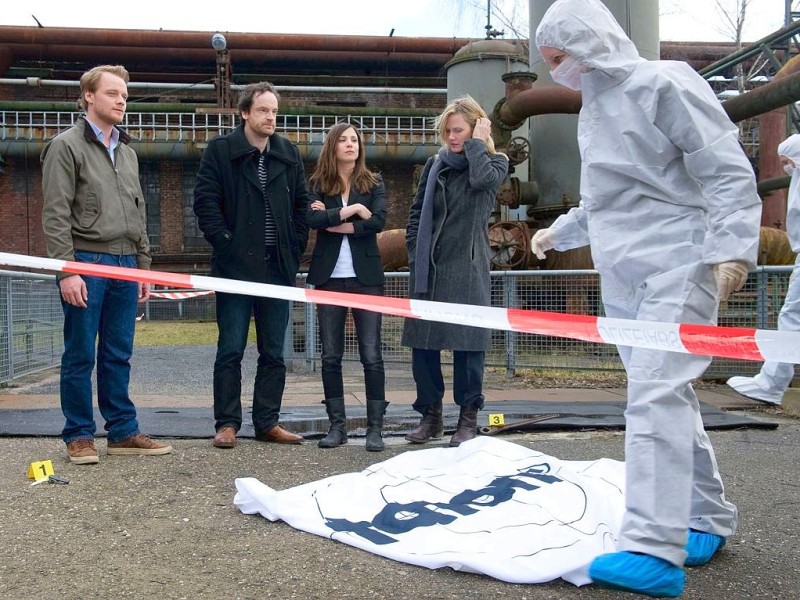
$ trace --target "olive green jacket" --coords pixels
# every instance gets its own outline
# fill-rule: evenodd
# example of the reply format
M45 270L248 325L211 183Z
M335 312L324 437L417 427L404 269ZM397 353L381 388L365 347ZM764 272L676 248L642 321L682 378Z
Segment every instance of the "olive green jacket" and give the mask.
M72 261L76 250L121 255L136 254L139 268L150 269L151 257L146 228L145 202L138 175L138 161L135 151L129 147L130 137L119 129L120 142L115 151L115 164L87 121L81 116L74 126L59 135L46 145L41 155L43 179L42 184L44 200L42 221L49 258Z

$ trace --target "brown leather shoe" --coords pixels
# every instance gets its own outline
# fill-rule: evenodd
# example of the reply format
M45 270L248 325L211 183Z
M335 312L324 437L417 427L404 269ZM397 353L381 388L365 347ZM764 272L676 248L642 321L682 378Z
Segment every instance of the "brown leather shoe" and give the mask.
M85 464L95 464L99 463L99 457L93 439L80 439L70 442L67 446L67 450L70 461L74 464L82 465Z
M162 455L172 453L172 446L158 442L147 435L142 433L139 433L117 442L107 442L107 454L112 455Z
M222 426L217 432L213 439L212 443L214 447L228 449L234 448L236 444L236 429L232 426Z
M255 439L262 441L285 444L301 444L303 440L303 437L290 432L277 425L268 430L260 432L256 432Z

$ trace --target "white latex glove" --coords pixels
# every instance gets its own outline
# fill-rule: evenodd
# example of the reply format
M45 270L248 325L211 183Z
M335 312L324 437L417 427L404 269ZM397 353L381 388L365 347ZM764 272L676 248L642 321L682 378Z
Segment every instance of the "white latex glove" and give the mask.
M718 289L719 302L723 302L727 300L732 292L740 290L744 285L748 275L748 268L745 263L737 261L731 261L714 265L713 269Z
M536 255L538 259L542 260L546 259L545 252L554 248L556 240L555 234L548 228L538 230L531 238L531 252Z

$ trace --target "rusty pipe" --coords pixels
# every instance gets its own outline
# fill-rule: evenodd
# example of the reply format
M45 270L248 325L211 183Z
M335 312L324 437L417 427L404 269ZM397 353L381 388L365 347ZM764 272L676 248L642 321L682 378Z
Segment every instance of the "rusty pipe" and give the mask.
M582 105L580 92L557 86L539 87L518 93L511 101L501 101L496 109L500 122L507 126L517 125L526 118L535 115L555 113L578 114ZM733 122L738 122L787 105L800 100L800 71L766 84L754 90L722 102L722 107Z
M790 176L786 175L762 180L757 183L757 192L759 196L764 196L776 191L788 188L791 180Z
M546 86L522 91L511 97L502 99L495 108L494 117L502 127L506 127L514 129L519 127L524 119L536 115L556 113L576 114L580 111L582 104L580 92L559 86Z
M391 53L367 52L358 54L342 51L317 52L310 50L294 50L290 53L279 50L234 50L230 53L235 69L249 63L261 66L272 63L284 69L301 64L330 67L352 66L356 64L359 68L382 67L389 65L401 65L405 67L417 67L429 70L439 69L452 56L445 54L423 53ZM209 45L208 49L185 49L165 47L138 48L110 47L103 51L104 60L111 62L120 62L137 61L158 64L164 60L164 56L169 56L170 65L190 64L195 65L215 60L215 52ZM97 49L89 46L66 46L58 46L58 61L79 60L92 60L97 58ZM54 52L43 45L29 45L11 44L9 48L17 60L41 60L45 56Z
M756 89L725 101L721 104L733 122L738 122L790 104L800 100L800 72L796 72L766 84Z
M229 49L299 49L323 51L376 52L395 52L454 53L476 39L470 38L440 38L328 35L224 32ZM0 26L0 39L5 43L103 46L202 48L209 48L212 32L166 31L123 29L104 29L56 27ZM666 58L677 57L706 64L730 55L736 49L732 42L707 43L685 42L661 42L661 57Z
M441 38L288 34L258 33L235 33L224 32L229 50L249 49L254 50L306 50L324 52L341 51L345 52L418 53L446 54L450 56L474 39L470 38ZM201 48L211 50L211 37L214 32L158 31L150 30L71 28L48 27L0 26L0 39L6 44L44 45L55 51L54 46L69 45L94 47L95 57L98 45L106 49L124 47L160 48Z

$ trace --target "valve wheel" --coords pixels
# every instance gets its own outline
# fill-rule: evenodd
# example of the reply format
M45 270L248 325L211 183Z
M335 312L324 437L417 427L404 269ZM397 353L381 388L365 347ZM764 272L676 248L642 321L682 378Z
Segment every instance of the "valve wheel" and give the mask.
M530 252L530 234L528 226L523 222L501 222L490 225L488 232L491 263L493 268L501 270L513 269L520 266L524 267Z
M530 155L531 148L530 141L524 137L518 136L510 139L506 147L506 153L509 158L510 165L517 165L527 161Z

